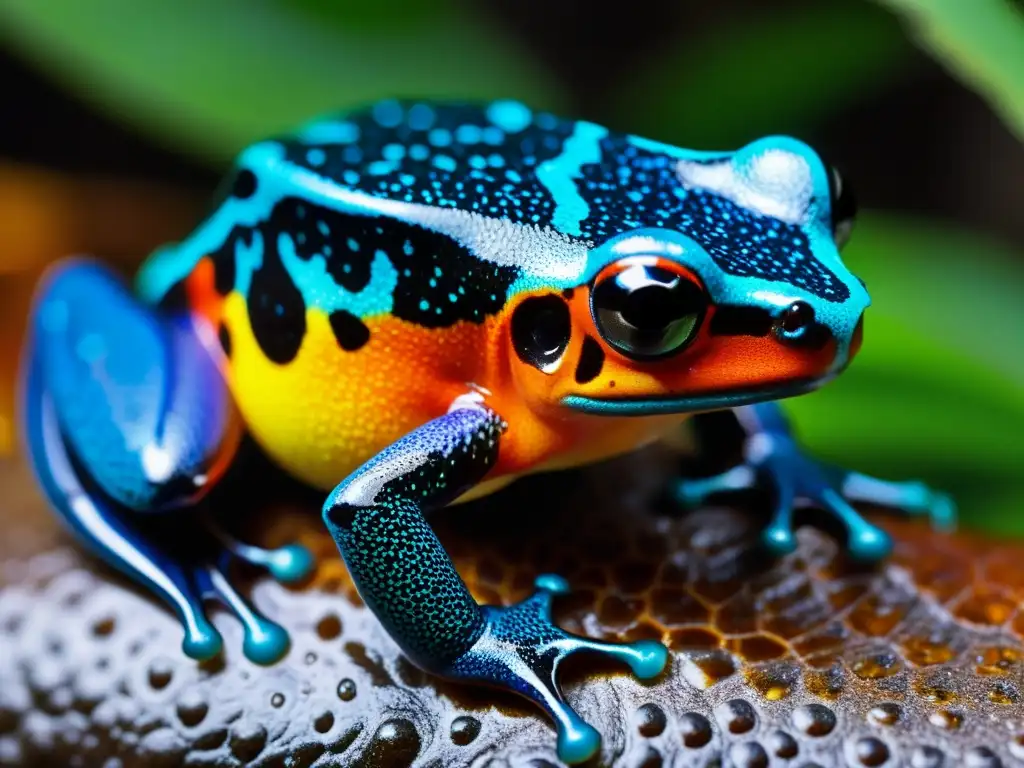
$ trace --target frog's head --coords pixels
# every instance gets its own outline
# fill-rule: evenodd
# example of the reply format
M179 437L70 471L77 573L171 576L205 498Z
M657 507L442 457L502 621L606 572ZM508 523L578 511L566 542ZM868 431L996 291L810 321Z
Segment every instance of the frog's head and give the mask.
M684 209L675 211L670 225L623 230L590 252L587 279L559 297L567 306L564 350L547 371L546 398L578 411L609 415L643 415L712 410L802 394L822 385L843 370L860 348L864 312L870 301L863 283L844 266L838 251L850 234L854 213L853 195L837 174L803 143L787 138L769 138L731 154L673 157ZM518 337L530 341L528 321Z

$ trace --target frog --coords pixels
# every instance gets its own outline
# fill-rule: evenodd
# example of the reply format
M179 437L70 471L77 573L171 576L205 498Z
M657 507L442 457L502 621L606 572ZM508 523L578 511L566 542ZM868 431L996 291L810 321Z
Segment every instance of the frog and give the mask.
M870 293L840 256L853 230L858 206L845 177L806 142L774 134L729 151L693 150L537 109L513 99L482 101L386 99L316 117L289 132L253 143L236 156L205 217L192 232L150 254L130 280L91 255L62 258L48 269L35 292L21 367L19 421L29 462L49 506L80 542L168 605L181 623L183 654L199 663L223 652L224 640L204 610L206 600L220 601L243 625L242 652L254 664L273 665L290 651L289 634L241 593L229 566L239 562L255 566L283 584L301 584L316 563L301 543L259 548L230 534L205 503L250 439L274 466L323 498L322 516L363 602L412 664L439 678L512 691L536 704L554 724L558 757L570 765L587 761L601 749L601 735L570 705L557 676L562 661L580 652L607 657L642 681L656 680L671 663L667 647L656 639L615 642L564 631L552 618L552 605L571 588L559 574L538 574L532 592L517 604L481 605L473 598L429 524L432 512L486 497L520 478L597 464L687 432L709 447L723 417L743 435L739 462L713 474L680 475L666 491L681 511L724 493L757 492L769 500L771 516L762 533L766 556L784 557L796 548L794 511L805 508L845 531L846 553L870 565L889 556L891 538L853 506L863 502L950 528L957 518L953 498L921 482L880 479L817 459L804 450L780 401L818 390L845 371L860 349ZM159 531L167 519L187 531L195 553L172 551Z

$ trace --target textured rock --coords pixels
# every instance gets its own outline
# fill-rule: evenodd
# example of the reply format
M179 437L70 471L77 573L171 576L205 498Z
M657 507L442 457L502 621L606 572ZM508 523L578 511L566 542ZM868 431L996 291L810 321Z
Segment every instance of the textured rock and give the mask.
M510 602L526 595L537 572L556 571L569 579L574 591L557 603L556 617L567 629L610 638L660 637L675 651L671 669L659 680L643 685L620 670L580 659L564 672L570 699L605 736L601 765L653 768L661 765L992 766L1024 760L1024 614L1017 609L1024 589L1024 546L934 534L923 524L878 518L898 540L894 558L881 569L859 570L842 560L835 540L812 528L801 529L799 551L782 561L770 562L754 547L760 519L738 508L708 509L677 518L658 515L657 488L668 467L661 452L649 451L590 471L525 480L497 496L437 514L437 530L478 600ZM0 466L2 538L0 588L0 764L108 766L402 766L556 766L553 727L513 696L439 682L410 666L359 601L333 545L321 528L315 504L265 503L260 519L239 529L269 544L298 536L318 553L320 566L310 583L289 590L262 578L253 583L253 602L292 633L293 646L285 660L267 669L251 665L240 654L241 632L230 615L216 613L227 651L222 659L199 666L180 655L180 631L170 613L83 553L59 532L18 466Z

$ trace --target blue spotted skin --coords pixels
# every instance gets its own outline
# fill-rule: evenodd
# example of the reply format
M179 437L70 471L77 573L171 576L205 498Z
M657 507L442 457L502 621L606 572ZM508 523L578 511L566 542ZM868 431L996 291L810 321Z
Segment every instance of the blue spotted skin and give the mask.
M39 292L23 369L22 424L34 470L55 511L89 547L167 602L182 621L184 653L199 660L219 653L223 642L203 611L203 599L218 598L245 626L244 653L255 662L272 663L288 651L288 633L258 613L232 587L226 574L231 557L250 561L284 582L300 580L314 564L307 550L295 545L268 551L237 541L195 509L233 455L242 425L218 368L222 346L193 322L182 286L202 259L213 262L215 291L243 296L255 339L266 359L283 365L295 357L306 332L306 309L323 309L343 350L366 344L369 317L388 315L429 328L484 322L524 291L553 292L585 285L632 244L643 243L644 254L676 261L700 277L714 306L739 305L769 314L803 301L838 345L833 374L846 365L855 328L870 300L864 287L842 264L837 247L830 172L808 146L786 137L768 137L734 152L692 152L504 101L482 105L384 101L360 111L315 120L292 134L256 144L241 153L210 214L189 237L154 254L137 276L134 296L108 269L88 262L65 262L53 270ZM425 518L480 482L497 461L506 422L484 406L462 407L423 425L342 480L324 504L324 519L366 603L412 660L434 674L508 688L536 701L557 723L560 757L571 764L587 760L599 749L600 737L565 701L555 677L561 660L578 650L604 654L626 663L640 679L656 677L667 664L667 651L658 643L606 644L565 633L551 622L550 601L569 587L555 575L539 576L535 595L505 609L475 604ZM679 483L678 498L692 504L711 494L754 486L774 492L776 513L764 536L767 548L781 555L793 549L792 506L805 501L825 508L846 525L854 555L871 560L888 552L888 538L857 515L846 500L876 501L952 524L952 503L919 484L894 484L825 466L801 454L774 399L799 392L787 384L776 391L629 402L565 397L565 408L611 417L731 408L746 431L744 463L720 476Z

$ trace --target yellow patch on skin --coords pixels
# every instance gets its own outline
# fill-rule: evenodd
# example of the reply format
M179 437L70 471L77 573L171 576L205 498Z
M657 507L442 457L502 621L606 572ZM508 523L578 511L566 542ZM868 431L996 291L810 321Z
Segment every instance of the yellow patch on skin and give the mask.
M466 382L474 381L481 363L471 351L486 348L487 327L463 323L444 329L429 329L385 315L365 320L371 339L357 351L346 351L338 345L325 313L317 309L307 310L307 332L295 360L281 366L267 359L253 336L243 297L234 292L225 299L222 317L233 342L227 379L250 433L274 461L298 479L327 491L372 457L419 426L445 413L454 398L467 392Z

